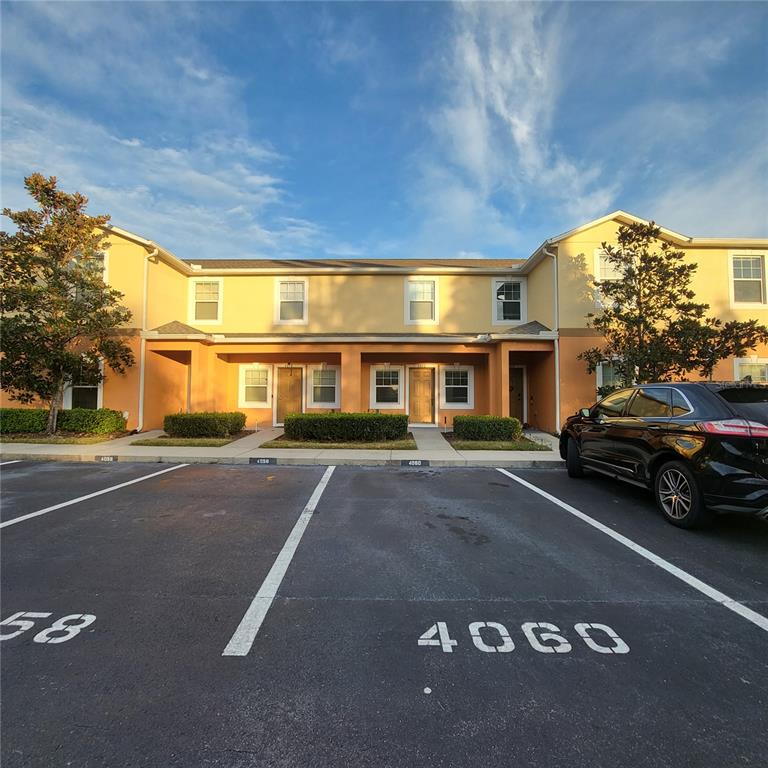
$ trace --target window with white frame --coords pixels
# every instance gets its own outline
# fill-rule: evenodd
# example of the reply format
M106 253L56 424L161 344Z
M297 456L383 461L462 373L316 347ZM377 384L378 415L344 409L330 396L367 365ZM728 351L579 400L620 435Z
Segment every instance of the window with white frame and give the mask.
M292 279L278 279L276 293L276 314L275 321L279 324L303 324L307 322L307 279L290 278Z
M621 381L616 370L614 361L604 361L599 363L596 369L596 379L598 388L605 387L613 387L617 388L621 386Z
M270 407L271 380L271 367L258 365L241 365L240 374L239 407Z
M406 284L406 323L411 324L436 324L438 319L437 300L437 281L433 279L407 279Z
M221 319L222 279L200 280L194 279L191 283L191 294L190 321L197 323L218 323Z
M611 262L606 252L602 249L596 249L594 258L595 264L595 280L599 282L618 281L623 280L623 273L621 268ZM602 306L603 298L599 287L595 286L595 301L598 306Z
M309 388L308 399L308 407L329 408L339 408L339 370L337 366L314 366L309 368L308 384Z
M403 367L382 367L371 368L371 407L379 409L394 408L403 408Z
M470 366L452 366L441 368L441 387L440 408L445 409L474 409L474 368Z
M733 299L734 303L760 304L765 302L765 272L763 255L737 255L732 256L731 263L733 287Z
M520 322L524 320L524 282L516 280L495 279L493 283L494 303L494 314L493 319L495 324Z
M736 380L743 380L749 376L753 382L768 382L768 359L755 359L748 358L744 359L735 359L735 376Z

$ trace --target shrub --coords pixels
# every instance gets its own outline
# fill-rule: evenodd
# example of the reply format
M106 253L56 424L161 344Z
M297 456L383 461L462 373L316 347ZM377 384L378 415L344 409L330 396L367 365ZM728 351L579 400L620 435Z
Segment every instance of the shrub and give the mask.
M522 433L522 425L518 419L511 417L483 416L464 415L454 417L453 427L455 437L466 440L482 440L486 441L513 440L519 439Z
M164 430L170 437L225 437L239 432L244 428L246 417L242 412L198 412L200 413L178 414L166 415L164 419Z
M403 439L407 436L408 415L365 413L326 413L324 414L297 414L286 416L284 422L284 431L287 438L295 440L307 440L323 442L372 442Z
M43 409L21 408L0 408L0 434L21 433L40 433L45 431L47 425L48 411Z
M126 427L126 422L121 412L107 408L97 409L74 408L67 410L61 410L58 415L57 429L61 431L94 434L106 434L124 431Z

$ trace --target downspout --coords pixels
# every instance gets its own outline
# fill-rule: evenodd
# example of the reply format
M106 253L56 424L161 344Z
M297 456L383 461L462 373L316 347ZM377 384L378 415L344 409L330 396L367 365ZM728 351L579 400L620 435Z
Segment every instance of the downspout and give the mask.
M145 256L143 270L143 286L142 317L140 347L139 382L138 418L136 431L140 433L143 429L144 421L145 379L146 340L145 335L147 329L148 315L148 291L149 261L158 255L158 249L156 246L152 251Z
M557 252L548 251L546 241L543 248L543 253L547 256L553 259L553 279L554 301L554 330L558 333L554 341L555 365L555 396L556 400L555 405L556 431L560 431L561 421L560 396L560 364L559 341L559 288L558 267Z

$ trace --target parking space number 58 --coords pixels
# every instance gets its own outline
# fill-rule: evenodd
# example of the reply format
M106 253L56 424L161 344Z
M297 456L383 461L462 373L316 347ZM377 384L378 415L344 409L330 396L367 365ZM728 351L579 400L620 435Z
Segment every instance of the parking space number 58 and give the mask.
M66 642L78 635L80 631L92 624L96 619L95 615L85 614L70 614L57 619L51 623L45 628L37 632L33 638L33 642L43 644L57 644ZM15 628L10 632L0 632L0 641L12 639L33 628L39 619L48 619L53 615L48 612L18 612L0 622L0 628Z

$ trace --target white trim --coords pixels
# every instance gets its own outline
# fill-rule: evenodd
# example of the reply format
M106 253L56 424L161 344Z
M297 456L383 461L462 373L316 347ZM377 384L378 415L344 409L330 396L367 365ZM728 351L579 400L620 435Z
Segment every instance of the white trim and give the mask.
M405 409L410 421L410 371L413 369L433 369L433 420L431 424L439 425L439 413L440 409L439 404L439 365L436 363L416 363L405 366ZM428 423L420 422L412 426L423 426Z
M728 252L728 276L729 298L729 307L733 309L765 309L768 305L768 289L766 286L766 251L750 249L735 249ZM739 256L752 257L762 257L762 288L763 302L737 302L735 299L735 290L733 270L733 262L734 258Z
M301 401L301 413L305 413L306 407L305 385L306 379L306 364L274 363L274 370L273 384L274 392L272 399L273 426L283 426L283 422L277 422L278 388L279 368L300 370L302 374Z
M527 279L525 276L511 275L497 276L492 277L490 281L491 295L491 322L492 326L511 326L520 325L527 322ZM503 283L506 282L515 282L520 283L520 310L521 318L518 320L505 320L497 318L497 300L496 296L497 288L497 283Z
M275 277L273 281L273 321L275 325L306 325L308 321L309 287L309 279L306 277L293 277L285 276ZM303 310L302 318L284 320L280 318L280 306L281 304L280 291L281 284L290 282L302 283L304 287Z
M404 397L407 384L404 380L405 374L405 366L376 364L370 366L369 373L369 406L371 410L391 410L404 409ZM376 398L376 371L390 371L395 370L399 371L398 400L396 403L377 403Z
M224 277L195 277L188 280L188 323L193 326L204 325L218 325L222 323L223 311L224 287ZM218 292L217 311L217 315L216 319L208 320L195 319L196 290L195 286L200 283L217 283L219 287Z
M533 334L512 334L498 333L488 334L488 339L481 338L477 335L435 336L429 334L393 336L389 337L380 335L352 336L326 336L319 334L303 334L260 336L229 336L222 334L210 334L202 332L198 334L162 334L155 331L142 332L142 338L156 340L196 340L216 344L228 344L259 343L263 344L320 342L337 344L342 342L361 343L384 343L463 344L488 344L494 341L505 340L554 340L558 338L558 333L553 331L545 331Z
M733 362L734 380L736 381L740 381L742 377L739 369L742 364L757 365L763 365L768 366L768 358L761 358L754 356L756 357L742 358L734 358Z
M306 366L306 395L305 400L307 404L306 408L319 408L336 409L340 408L340 394L341 382L340 365L318 364L311 364ZM313 396L314 392L313 376L315 370L332 370L336 372L335 395L335 400L331 403L316 403Z
M412 326L434 326L439 325L439 277L431 275L409 275L404 280L404 324ZM433 318L429 320L413 320L410 316L410 300L409 285L414 282L432 282L434 287Z
M514 368L518 368L522 369L523 395L522 399L523 411L523 417L522 421L524 425L528 423L528 390L527 369L527 365L514 364L509 366L510 369ZM511 400L510 402L510 412L511 410ZM505 415L511 416L511 413ZM511 382L511 375L510 380Z
M272 365L259 363L244 363L239 365L238 384L238 408L247 408L262 409L271 408L272 402ZM254 370L267 370L267 401L245 401L245 371Z
M475 396L474 383L474 365L441 365L439 369L439 408L445 410L473 410L475 406L474 403ZM468 399L467 403L447 403L445 395L446 391L445 374L449 371L468 371Z

